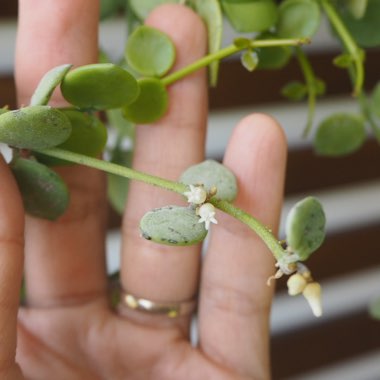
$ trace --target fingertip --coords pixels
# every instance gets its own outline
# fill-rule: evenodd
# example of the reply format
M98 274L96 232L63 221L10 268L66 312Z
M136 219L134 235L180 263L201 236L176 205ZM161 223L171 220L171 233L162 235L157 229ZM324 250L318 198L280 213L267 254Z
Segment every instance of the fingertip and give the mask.
M256 113L243 118L234 130L227 148L224 160L224 164L233 170L237 178L239 191L236 203L269 225L275 225L281 208L287 156L287 146L286 135L278 122L273 118L265 114Z

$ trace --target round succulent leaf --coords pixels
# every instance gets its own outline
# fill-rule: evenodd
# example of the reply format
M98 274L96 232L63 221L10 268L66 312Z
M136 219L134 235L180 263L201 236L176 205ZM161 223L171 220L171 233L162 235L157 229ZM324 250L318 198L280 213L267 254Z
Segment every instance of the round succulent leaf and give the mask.
M49 101L55 89L62 81L64 77L68 72L72 66L71 64L66 64L55 67L47 72L42 78L39 83L31 98L30 105L46 105Z
M341 68L347 68L351 65L352 65L354 59L352 55L350 54L345 53L337 56L333 59L333 64L338 67Z
M108 109L119 108L134 101L137 97L139 93L139 88L136 80L129 72L118 66L111 63L103 63L99 64L92 64L79 67L67 73L61 84L62 93L66 100L79 108L86 109L104 110Z
M192 5L194 6L195 10L201 17L204 21L207 27L208 33L208 52L211 54L217 52L220 48L222 43L223 25L223 15L222 10L220 4L218 0L210 0L206 1L202 0L193 0ZM217 84L218 75L220 62L219 60L212 62L209 66L209 81L211 86L216 86Z
M281 94L285 97L290 100L297 101L299 101L305 98L307 94L307 88L305 84L301 82L297 81L291 81L284 86L281 91Z
M366 137L365 127L365 123L362 117L356 114L338 113L330 116L321 122L317 128L314 140L314 149L318 154L328 156L340 156L349 154L360 148L364 142Z
M94 115L92 115L76 110L64 109L60 111L68 117L72 127L71 133L68 139L61 144L57 146L58 148L92 157L98 157L103 151L107 141L107 129L103 123ZM50 166L67 165L71 165L71 162L44 155L34 154L38 159L38 161Z
M244 33L261 32L267 30L276 23L278 15L277 6L273 0L258 0L247 2L232 2L223 0L222 3L223 10L233 28L240 33Z
M349 30L353 37L360 46L368 48L371 47L375 47L380 45L380 28L378 27L380 23L380 0L372 0L368 2L364 15L360 18L356 18L346 7L339 8L341 18L345 25Z
M286 233L286 238L289 248L298 256L299 260L304 261L316 250L320 247L324 240L325 236L325 226L326 220L324 211L322 205L315 197L309 196L294 205L287 216L285 225Z
M356 41L360 46L368 48L371 47L375 47L380 45L380 33L377 32L380 21L380 0L372 0L368 2L364 15L360 18L356 18L346 7L339 8L342 20Z
M137 124L145 124L154 122L160 119L166 113L168 105L168 94L166 88L158 78L142 78L138 80L140 89L140 93L136 100L133 103L123 107L123 113L125 118L130 121Z
M228 201L232 201L236 198L237 192L237 184L235 176L230 169L214 160L206 160L199 164L191 166L183 172L180 178L180 182L189 185L203 184L206 190L209 191L214 187L218 189L215 198Z
M292 55L292 49L288 46L279 46L275 47L268 47L256 49L259 58L258 69L276 70L281 68L285 66L289 61ZM267 32L262 34L257 38L260 40L277 39L278 37L276 34Z
M284 38L311 38L317 31L319 27L321 18L321 14L319 6L315 0L286 0L279 6L279 14L276 31L279 37Z
M137 17L141 20L145 20L151 11L158 6L163 4L170 3L178 3L182 0L129 0L129 4L131 8Z
M172 206L167 206L155 209L145 214L140 222L140 227L142 235L145 239L159 243L169 245L184 246L196 244L204 240L207 234L204 223L199 223L200 218L196 215L195 210L188 207Z
M33 160L22 158L17 158L11 162L10 167L14 175L22 197L25 211L31 215L41 218L51 220L55 220L61 216L67 209L69 202L69 192L67 186L58 174L44 165Z
M125 53L127 62L131 67L134 70L143 75L160 77L170 70L175 60L175 56L176 54L174 45L170 38L164 33L154 28L144 25L142 25L135 30L129 37L127 41Z
M0 141L14 147L26 149L39 149L50 148L58 145L65 141L70 136L71 130L71 124L66 115L57 109L47 106L29 106L16 110L7 112L0 115Z

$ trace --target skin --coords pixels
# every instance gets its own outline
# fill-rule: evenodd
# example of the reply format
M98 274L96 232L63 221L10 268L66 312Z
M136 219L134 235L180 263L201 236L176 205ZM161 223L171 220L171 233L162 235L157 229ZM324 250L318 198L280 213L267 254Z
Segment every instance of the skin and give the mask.
M174 319L149 315L125 309L116 312L109 307L104 252L106 219L105 178L102 173L82 167L58 168L71 188L71 203L69 211L56 223L25 217L19 192L4 160L0 159L0 378L5 380L28 379L84 380L105 379L162 380L191 379L269 379L268 321L273 289L266 285L266 279L274 272L273 258L260 240L240 223L218 212L219 224L214 227L205 258L200 266L199 247L174 248L156 245L139 237L138 222L146 210L166 204L182 202L178 196L140 183L132 183L124 217L121 274L122 286L138 296L158 301L179 301L191 298L198 292L198 313L199 341L197 347L190 346L188 334L189 317ZM52 1L48 0L19 0L20 12L16 59L16 82L20 104L27 104L40 77L51 67L65 63L81 65L97 61L97 24L98 10L93 0ZM237 176L239 193L236 204L252 214L276 231L282 202L286 148L285 136L277 123L267 115L253 114L243 119L236 127L226 150L224 162ZM207 106L206 72L201 71L170 87L171 104L168 114L154 125L146 125L138 127L134 168L175 180L185 168L203 159ZM205 54L206 36L203 24L191 10L178 5L166 5L152 12L147 22L171 35L178 51L175 67L180 67ZM19 309L18 296L23 271L27 285L27 306ZM53 105L65 104L58 92L53 99Z

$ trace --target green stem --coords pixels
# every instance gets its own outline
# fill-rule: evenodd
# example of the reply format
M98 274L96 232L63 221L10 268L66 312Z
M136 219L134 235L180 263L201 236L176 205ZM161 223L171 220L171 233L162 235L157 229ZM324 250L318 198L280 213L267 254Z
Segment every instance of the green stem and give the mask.
M215 199L211 199L210 202L216 207L222 211L234 217L252 229L264 242L273 254L277 261L281 261L287 253L282 247L280 243L272 233L270 229L265 226L260 222L252 216L244 211L238 208L229 202Z
M118 165L113 163L72 152L56 148L36 150L36 152L53 157L94 168L113 174L131 179L140 181L172 191L181 194L188 189L186 185L151 175L129 168Z
M38 153L50 156L104 171L110 173L156 186L175 192L182 195L189 187L183 184L147 174L133 169L114 164L109 162L56 148L47 149L35 150ZM234 217L249 226L265 243L272 252L277 261L282 259L286 253L279 242L269 229L262 224L256 219L247 213L226 201L216 200L212 200L211 203L220 210Z
M315 112L316 98L317 94L316 93L316 79L311 65L309 61L304 53L300 48L296 48L296 56L298 60L300 66L305 80L308 92L308 114L307 123L305 128L303 132L303 137L307 137L311 129L314 117Z
M297 46L310 43L310 39L302 38L300 39L284 39L262 40L253 40L248 43L237 46L238 45L233 44L222 49L214 53L209 54L185 67L174 72L163 78L162 79L162 83L167 86L200 69L207 66L211 63L235 54L243 50L248 49L281 46Z
M362 50L358 46L336 11L334 7L329 0L320 0L323 8L330 22L333 26L340 38L347 51L352 57L355 69L355 74L354 95L356 96L361 93L364 82L364 75L363 54Z

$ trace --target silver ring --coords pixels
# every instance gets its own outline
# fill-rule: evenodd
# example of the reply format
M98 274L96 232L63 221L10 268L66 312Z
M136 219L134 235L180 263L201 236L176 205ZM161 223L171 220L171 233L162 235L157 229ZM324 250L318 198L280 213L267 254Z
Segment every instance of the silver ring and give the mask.
M120 297L119 306L151 314L161 315L165 315L170 318L176 318L182 316L188 315L194 312L196 308L197 302L196 298L189 300L178 302L164 302L166 303L152 301L144 298L140 298L122 289L121 289L120 293Z

